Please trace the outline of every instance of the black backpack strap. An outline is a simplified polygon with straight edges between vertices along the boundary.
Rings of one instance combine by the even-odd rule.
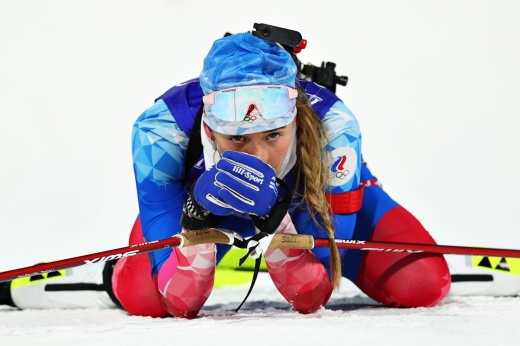
[[[191,132],[185,157],[185,178],[187,178],[190,172],[190,171],[199,159],[203,151],[203,146],[201,140],[201,125],[203,109],[203,103],[200,107],[194,122],[193,127]]]

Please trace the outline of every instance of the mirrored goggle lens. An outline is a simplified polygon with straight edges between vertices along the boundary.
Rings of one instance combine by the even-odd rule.
[[[238,122],[243,120],[246,115],[251,111],[251,106],[254,106],[255,110],[259,112],[264,119],[275,119],[283,116],[292,111],[295,106],[295,99],[298,92],[294,89],[282,87],[263,87],[261,88],[241,88],[224,90],[205,96],[204,101],[209,112],[221,119],[221,120]]]

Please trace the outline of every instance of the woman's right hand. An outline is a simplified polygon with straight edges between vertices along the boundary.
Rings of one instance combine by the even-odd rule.
[[[225,216],[229,215],[234,211],[229,204],[226,203],[223,199],[219,197],[219,191],[222,189],[215,184],[216,180],[216,176],[219,172],[215,165],[209,170],[205,171],[196,182],[193,192],[193,197],[198,205],[214,215]]]

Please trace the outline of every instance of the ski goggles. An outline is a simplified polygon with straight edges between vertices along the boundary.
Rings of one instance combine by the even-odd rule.
[[[283,116],[292,111],[295,105],[295,100],[298,94],[297,90],[284,86],[246,86],[221,90],[207,95],[203,97],[203,102],[213,115],[224,121],[242,121],[251,110],[253,105],[263,118],[269,120],[275,119]]]
[[[282,127],[288,125],[294,118],[296,114],[296,98],[299,92],[295,89],[284,86],[272,86],[251,86],[232,88],[222,90],[203,96],[204,109],[205,113],[205,121],[213,130],[225,134],[242,134],[266,131]]]

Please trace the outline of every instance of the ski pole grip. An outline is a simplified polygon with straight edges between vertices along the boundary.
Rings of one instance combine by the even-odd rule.
[[[278,249],[282,248],[303,249],[312,249],[314,246],[314,239],[311,235],[297,234],[285,234],[277,233],[273,238],[269,246],[268,250]]]
[[[204,229],[185,232],[176,235],[183,239],[181,247],[184,247],[196,245],[210,243],[229,244],[233,244],[233,240],[232,236],[222,231],[215,229],[210,228],[208,229]]]

